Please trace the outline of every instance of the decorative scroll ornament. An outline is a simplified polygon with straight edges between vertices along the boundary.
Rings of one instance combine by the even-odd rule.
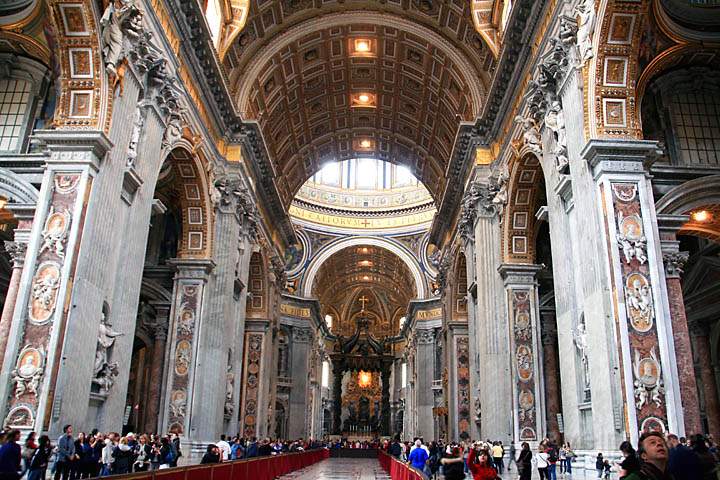
[[[104,12],[100,21],[102,50],[103,57],[105,61],[107,73],[112,77],[117,77],[119,65],[124,58],[123,48],[125,40],[138,40],[143,30],[142,19],[144,14],[136,5],[134,0],[111,0],[106,3]]]
[[[64,259],[65,253],[65,245],[70,223],[70,213],[66,210],[62,212],[55,212],[54,206],[51,206],[42,232],[41,233],[43,241],[38,254],[39,255],[45,252],[51,252],[56,254],[60,259]]]
[[[669,252],[663,253],[663,261],[664,263],[666,276],[672,278],[679,278],[684,272],[684,267],[689,258],[689,252],[685,251],[681,252]]]
[[[23,395],[28,394],[37,396],[40,383],[44,373],[45,361],[45,356],[42,350],[27,345],[19,354],[16,367],[11,373],[11,379],[15,386],[15,398],[20,399]]]
[[[646,237],[645,237],[641,219],[636,215],[632,215],[624,217],[621,211],[618,211],[619,232],[615,235],[622,251],[625,262],[629,264],[634,257],[642,265],[647,261],[646,248]]]
[[[651,402],[660,407],[662,403],[665,391],[662,379],[662,372],[660,363],[657,357],[654,345],[649,357],[641,358],[639,350],[635,350],[635,356],[633,362],[634,386],[634,394],[636,402],[636,407],[640,409]]]

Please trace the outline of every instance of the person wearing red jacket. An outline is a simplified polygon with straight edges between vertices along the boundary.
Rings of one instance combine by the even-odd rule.
[[[493,480],[498,479],[497,472],[490,462],[490,454],[487,450],[483,449],[476,443],[470,451],[468,458],[468,467],[472,474],[474,480]]]

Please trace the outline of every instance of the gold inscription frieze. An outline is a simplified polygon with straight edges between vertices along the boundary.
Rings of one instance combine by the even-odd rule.
[[[283,314],[303,318],[311,318],[311,312],[309,308],[296,306],[283,303],[280,306],[280,312]]]
[[[417,225],[432,221],[435,214],[435,209],[431,210],[403,216],[378,218],[349,217],[320,213],[300,208],[295,205],[290,205],[289,214],[297,218],[318,224],[344,228],[351,228],[371,230],[375,230],[386,229]]]
[[[427,310],[418,310],[415,315],[416,320],[425,320],[438,318],[442,318],[442,310],[441,306],[436,308]]]

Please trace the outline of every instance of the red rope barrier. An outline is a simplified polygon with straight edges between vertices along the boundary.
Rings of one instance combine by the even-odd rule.
[[[424,477],[417,470],[406,464],[401,462],[394,457],[388,454],[382,450],[378,448],[378,459],[382,468],[389,474],[392,480],[424,480]]]

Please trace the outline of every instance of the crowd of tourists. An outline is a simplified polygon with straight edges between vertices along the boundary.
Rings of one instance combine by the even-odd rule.
[[[536,469],[541,480],[557,480],[559,474],[563,478],[571,478],[574,462],[577,457],[568,442],[560,446],[548,439],[543,440],[536,451],[531,450],[529,443],[523,442],[518,453],[512,444],[508,449],[507,456],[505,446],[499,441],[453,442],[446,444],[440,441],[426,444],[421,437],[411,442],[401,442],[397,436],[394,440],[384,442],[382,447],[386,452],[420,472],[426,479],[465,480],[469,474],[474,480],[497,480],[507,470],[506,478],[529,480]],[[689,441],[672,434],[665,436],[657,432],[648,432],[640,437],[637,451],[627,440],[620,445],[621,461],[611,461],[598,452],[595,464],[597,479],[616,478],[627,480],[720,480],[720,453],[712,438],[695,434]],[[504,461],[509,458],[507,467]],[[516,470],[511,473],[513,464]]]
[[[49,477],[55,480],[71,480],[100,477],[176,467],[183,454],[179,438],[176,434],[161,435],[102,433],[95,430],[89,433],[80,432],[75,435],[72,425],[66,425],[61,436],[53,443],[47,435],[38,436],[32,431],[23,441],[19,430],[0,430],[0,480],[44,480]],[[321,442],[300,440],[290,441],[235,437],[230,439],[223,434],[219,441],[208,445],[201,460],[203,464],[296,452],[326,446]]]

